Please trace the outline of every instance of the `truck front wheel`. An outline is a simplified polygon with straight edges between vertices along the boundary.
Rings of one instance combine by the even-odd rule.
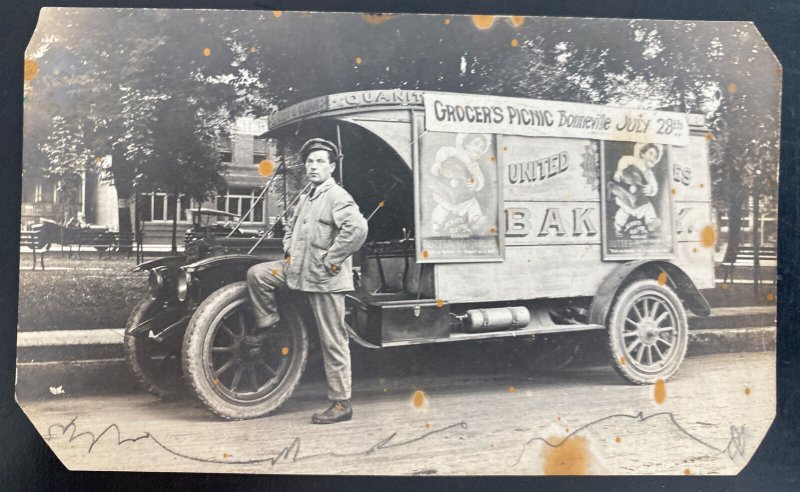
[[[308,354],[308,338],[305,326],[302,322],[293,323],[291,317],[284,316],[278,324],[265,330],[256,329],[246,283],[242,281],[225,286],[212,294],[200,305],[191,320],[184,336],[183,351],[183,366],[185,378],[196,396],[214,413],[224,418],[237,420],[262,417],[277,409],[292,395],[304,370]]]
[[[186,393],[182,377],[180,354],[180,345],[151,339],[148,331],[137,335],[125,335],[123,343],[124,354],[130,370],[140,386],[159,398],[166,399],[177,397]],[[147,297],[138,303],[132,312],[127,322],[126,331],[155,316],[159,308],[156,302]]]
[[[688,325],[685,311],[681,302],[672,289],[654,280],[645,279],[636,281],[625,287],[617,297],[608,319],[609,344],[613,367],[622,377],[635,384],[651,384],[660,379],[666,381],[677,370],[685,355],[688,343]]]

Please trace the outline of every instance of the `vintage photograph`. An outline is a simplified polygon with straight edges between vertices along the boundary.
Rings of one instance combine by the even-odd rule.
[[[753,23],[494,16],[145,9],[44,8],[25,55],[16,399],[40,436],[69,470],[164,471],[265,474],[396,475],[734,475],[746,467],[774,419],[781,67]]]

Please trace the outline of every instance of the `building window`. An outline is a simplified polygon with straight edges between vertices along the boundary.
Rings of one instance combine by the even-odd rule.
[[[230,188],[227,194],[218,196],[216,200],[217,209],[235,214],[241,218],[246,214],[243,223],[264,223],[266,204],[266,200],[262,199],[250,212],[250,209],[261,191],[261,188]]]
[[[54,194],[55,188],[52,182],[41,182],[37,183],[34,189],[34,202],[36,203],[45,202],[50,203],[54,202]]]
[[[192,200],[187,200],[183,195],[176,197],[163,193],[142,193],[139,198],[140,220],[150,222],[171,222],[174,217],[172,206],[173,200],[177,199],[178,222],[187,222],[187,217],[186,212],[187,208],[196,208],[196,203]]]
[[[228,136],[224,136],[220,138],[219,154],[220,156],[220,161],[224,163],[230,163],[234,160],[232,159],[233,153],[233,144],[231,138]]]
[[[267,143],[266,139],[262,139],[254,138],[254,144],[253,163],[258,164],[267,158]]]

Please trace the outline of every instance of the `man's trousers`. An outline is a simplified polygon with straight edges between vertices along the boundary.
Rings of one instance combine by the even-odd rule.
[[[345,327],[345,292],[303,292],[308,300],[318,328],[328,388],[328,400],[349,400],[351,396],[351,364],[349,346],[349,336]],[[261,327],[266,327],[279,321],[280,317],[275,297],[276,290],[287,289],[286,278],[286,260],[256,264],[247,271],[247,281],[257,325]]]

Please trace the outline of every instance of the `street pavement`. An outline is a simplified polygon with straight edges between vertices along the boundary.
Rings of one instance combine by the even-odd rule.
[[[734,474],[746,464],[769,427],[775,412],[775,353],[771,351],[690,356],[664,387],[627,385],[608,365],[585,364],[546,373],[503,362],[503,344],[486,352],[495,362],[456,361],[461,353],[466,360],[477,354],[453,344],[449,348],[453,362],[426,360],[437,355],[431,352],[404,362],[414,370],[357,371],[354,381],[354,420],[329,426],[311,425],[310,414],[324,407],[324,380],[312,370],[286,405],[270,418],[234,422],[217,419],[192,398],[163,402],[143,392],[84,396],[64,392],[45,399],[21,400],[21,406],[56,454],[71,469],[303,474],[501,474]],[[411,353],[400,350],[376,356],[395,366]]]

